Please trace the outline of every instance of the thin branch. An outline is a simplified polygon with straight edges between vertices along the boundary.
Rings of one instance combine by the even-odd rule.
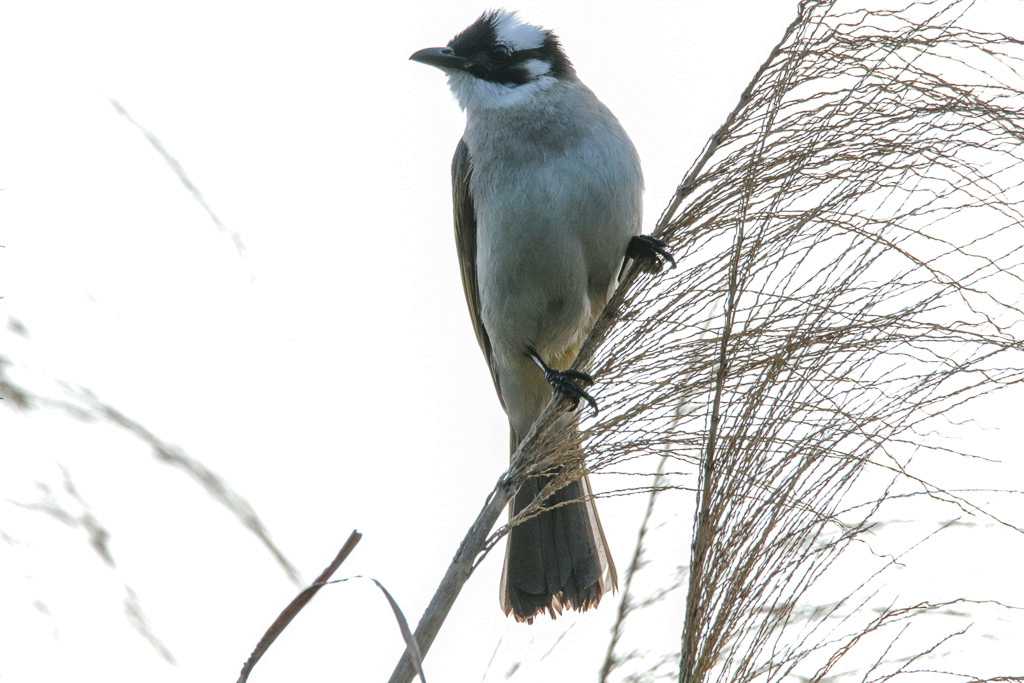
[[[158,137],[151,131],[135,120],[118,100],[111,98],[109,101],[117,113],[123,117],[138,130],[140,131],[153,148],[161,157],[196,202],[202,207],[216,227],[230,238],[239,256],[245,256],[246,246],[238,233],[227,228],[206,200],[202,193],[190,178],[181,164],[166,148]]]
[[[358,531],[353,530],[348,538],[333,560],[325,568],[313,583],[302,590],[284,609],[267,629],[243,666],[238,679],[238,683],[246,683],[252,670],[276,639],[315,595],[331,578],[359,542],[362,536]]]

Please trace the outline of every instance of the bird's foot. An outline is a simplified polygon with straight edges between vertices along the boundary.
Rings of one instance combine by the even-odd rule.
[[[596,401],[583,387],[593,384],[593,379],[588,374],[572,370],[559,371],[548,368],[545,372],[545,378],[551,385],[554,392],[563,400],[567,402],[571,410],[575,411],[578,407],[581,399],[587,402],[596,416],[598,409]]]
[[[593,378],[586,373],[570,369],[560,371],[554,369],[547,365],[536,351],[531,348],[528,352],[529,356],[541,369],[547,382],[551,385],[553,391],[561,400],[566,402],[571,410],[576,411],[582,398],[589,405],[596,415],[598,411],[596,400],[583,388],[594,383]]]
[[[637,235],[632,238],[627,247],[626,256],[637,263],[639,268],[645,272],[652,273],[659,273],[662,269],[665,262],[670,263],[673,269],[676,265],[674,258],[666,243],[661,240],[648,235]]]

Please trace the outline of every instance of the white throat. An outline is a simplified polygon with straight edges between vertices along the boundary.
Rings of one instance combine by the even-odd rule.
[[[480,79],[461,71],[447,70],[448,83],[461,108],[468,111],[520,106],[530,101],[539,94],[553,86],[558,81],[554,76],[546,75],[549,68],[547,64],[538,60],[530,60],[543,66],[544,70],[527,83],[516,85],[507,85]],[[536,67],[530,66],[532,72]]]

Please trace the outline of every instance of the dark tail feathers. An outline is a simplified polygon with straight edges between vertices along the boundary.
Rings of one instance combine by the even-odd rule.
[[[513,614],[517,621],[532,623],[534,617],[546,611],[554,618],[566,608],[580,611],[596,607],[606,591],[618,589],[616,572],[592,497],[588,478],[584,476],[553,493],[544,503],[544,508],[551,508],[513,527],[510,531],[501,586],[501,604],[506,614]],[[549,481],[551,477],[534,477],[527,481],[519,491],[513,504],[514,515],[530,504]]]

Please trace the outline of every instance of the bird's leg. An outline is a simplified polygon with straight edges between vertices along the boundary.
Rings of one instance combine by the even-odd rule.
[[[648,235],[637,235],[632,238],[627,247],[626,254],[627,258],[634,260],[640,269],[649,273],[659,273],[662,269],[664,262],[670,263],[673,269],[676,265],[674,258],[666,243],[661,240]]]
[[[570,369],[561,371],[554,369],[547,365],[540,355],[532,346],[527,349],[527,354],[542,371],[546,380],[551,386],[554,393],[569,404],[572,410],[577,410],[581,398],[590,405],[596,416],[598,412],[597,404],[593,397],[586,392],[583,387],[594,383],[593,378],[585,373]]]

